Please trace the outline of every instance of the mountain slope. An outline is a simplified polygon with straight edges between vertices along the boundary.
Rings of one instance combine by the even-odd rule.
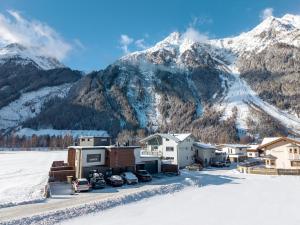
[[[6,131],[18,126],[27,119],[34,117],[40,112],[44,103],[55,96],[64,97],[74,82],[81,78],[81,72],[72,70],[65,67],[55,59],[47,57],[33,55],[29,49],[17,44],[11,44],[0,49],[0,130]]]
[[[235,37],[215,40],[200,39],[186,33],[174,32],[151,48],[126,55],[105,69],[85,76],[73,85],[65,98],[48,102],[37,116],[26,121],[22,126],[37,129],[48,127],[56,129],[96,129],[107,130],[115,137],[123,130],[136,130],[143,129],[149,131],[174,132],[191,131],[204,141],[221,142],[237,141],[245,135],[285,135],[289,133],[300,133],[299,104],[299,70],[300,60],[299,56],[300,16],[287,15],[281,18],[269,17],[252,30]]]

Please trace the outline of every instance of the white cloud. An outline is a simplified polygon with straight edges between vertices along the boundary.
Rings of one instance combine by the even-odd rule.
[[[72,46],[64,41],[62,37],[52,28],[46,24],[36,20],[28,20],[22,16],[19,12],[11,10],[10,9],[6,15],[0,13],[0,44],[3,45],[14,43],[17,43],[34,51],[35,54],[58,58],[56,59],[61,60],[65,58],[72,48]]]
[[[206,24],[210,24],[214,22],[213,21],[212,18],[206,17],[198,17],[194,16],[193,15],[192,20],[189,24],[189,27],[196,27],[200,25]]]
[[[273,16],[273,13],[274,9],[272,8],[266,8],[261,12],[260,17],[262,20],[263,20],[271,16]]]
[[[187,39],[193,42],[206,42],[209,38],[207,34],[200,33],[199,31],[192,27],[189,27],[183,34],[183,38],[186,39]]]
[[[147,49],[148,47],[146,44],[144,39],[139,39],[135,41],[135,44],[137,48],[142,49]]]
[[[132,44],[134,41],[134,39],[129,37],[128,35],[124,34],[122,34],[120,38],[121,49],[122,49],[125,54],[126,54],[130,53],[129,48],[128,48],[130,44]]]

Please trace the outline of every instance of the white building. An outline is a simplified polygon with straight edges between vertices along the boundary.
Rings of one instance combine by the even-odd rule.
[[[225,152],[229,158],[231,162],[239,162],[245,160],[247,157],[247,148],[249,147],[248,145],[232,144],[224,144],[220,146],[223,152]]]
[[[247,148],[246,152],[247,150],[247,157],[250,158],[258,158],[259,156],[259,151],[258,146],[260,145],[251,145]]]
[[[213,161],[215,161],[215,153],[217,149],[214,145],[202,143],[200,142],[194,142],[193,146],[195,150],[195,154],[196,160],[200,161],[200,162],[204,168],[205,167],[210,166]]]
[[[258,147],[262,152],[263,150],[264,154],[265,164],[267,168],[282,169],[289,169],[287,170],[296,169],[300,169],[300,140],[298,139],[289,138],[285,137],[279,137],[281,138],[276,138],[268,139],[264,140],[260,146]]]
[[[195,162],[195,151],[193,147],[194,137],[189,133],[176,134],[156,133],[145,138],[140,141],[143,146],[144,146],[141,152],[141,156],[157,156],[162,158],[162,163],[168,163],[178,165],[179,169]]]

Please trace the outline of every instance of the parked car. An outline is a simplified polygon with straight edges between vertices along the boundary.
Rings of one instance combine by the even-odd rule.
[[[135,174],[134,174],[131,172],[123,172],[121,175],[121,176],[123,179],[125,183],[130,184],[136,184],[138,183],[138,179]]]
[[[76,179],[73,183],[73,188],[75,192],[88,191],[89,191],[91,187],[90,184],[87,179],[83,178],[81,179]]]
[[[137,170],[135,174],[137,176],[138,180],[143,182],[147,182],[152,180],[152,176],[150,175],[148,171],[144,170]]]
[[[218,168],[223,167],[225,166],[225,163],[223,162],[221,162],[217,161],[219,162],[214,162],[210,165],[213,167],[220,167]]]
[[[100,188],[104,188],[106,184],[104,177],[102,173],[94,172],[90,177],[90,183],[92,187],[92,188],[96,189]]]
[[[124,183],[124,182],[121,176],[117,175],[113,175],[109,177],[107,177],[107,183],[114,187],[118,187],[123,185]]]

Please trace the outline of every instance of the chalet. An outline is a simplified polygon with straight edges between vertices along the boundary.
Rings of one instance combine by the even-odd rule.
[[[143,147],[141,151],[141,156],[150,156],[161,157],[163,164],[172,164],[177,165],[180,169],[195,162],[195,151],[193,147],[194,137],[189,133],[176,134],[162,133],[156,133],[145,138],[140,141]]]
[[[296,169],[300,169],[300,140],[286,137],[279,137],[275,138],[270,138],[264,139],[262,143],[258,148],[264,153],[263,156],[265,163],[266,168],[281,169],[289,169],[287,170]]]
[[[215,161],[215,153],[217,149],[214,145],[202,143],[200,142],[194,142],[193,147],[195,151],[196,162],[197,161],[199,161],[203,167],[205,167],[210,166],[213,161]]]

